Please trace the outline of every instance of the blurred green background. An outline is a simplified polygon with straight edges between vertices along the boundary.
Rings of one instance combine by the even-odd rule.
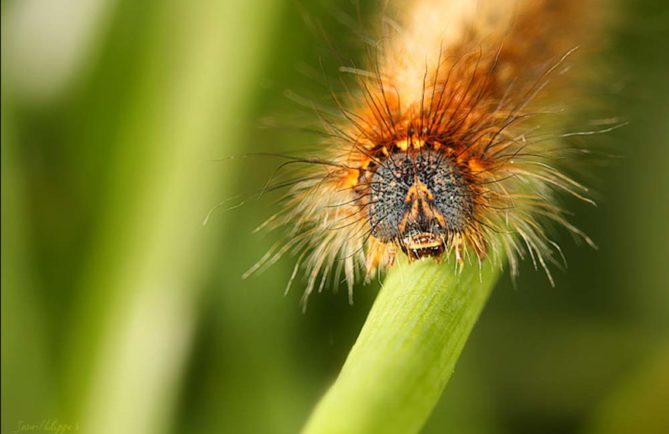
[[[67,433],[292,433],[298,431],[312,407],[336,375],[378,290],[378,283],[357,288],[354,305],[349,306],[344,291],[315,295],[305,315],[298,304],[304,282],[298,281],[287,296],[282,295],[294,261],[287,257],[266,272],[243,281],[240,276],[271,246],[277,235],[250,232],[276,209],[272,197],[251,201],[233,211],[215,212],[206,227],[201,224],[208,211],[220,201],[234,204],[261,188],[279,161],[265,157],[227,158],[251,152],[284,152],[317,144],[318,136],[292,128],[262,128],[306,111],[285,95],[287,90],[327,102],[325,77],[336,78],[338,65],[349,65],[363,54],[356,8],[353,2],[264,0],[185,1],[181,0],[15,0],[2,3],[2,432],[48,432],[49,422],[60,424]],[[559,235],[570,268],[556,274],[558,285],[552,289],[543,275],[526,264],[515,289],[506,275],[497,287],[468,344],[454,377],[424,431],[428,433],[669,433],[669,169],[669,7],[664,0],[626,1],[603,59],[607,78],[598,91],[606,112],[630,121],[629,126],[592,139],[593,145],[620,156],[590,170],[599,197],[597,209],[573,201],[574,221],[600,245],[599,252],[576,244],[562,231]],[[359,12],[363,23],[376,8],[370,3]]]

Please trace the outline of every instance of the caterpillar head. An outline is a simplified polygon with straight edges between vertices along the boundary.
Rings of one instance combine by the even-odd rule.
[[[368,216],[372,235],[384,243],[394,243],[413,260],[426,256],[439,257],[446,251],[448,241],[456,234],[463,232],[474,217],[474,204],[471,191],[461,170],[454,159],[434,150],[420,150],[413,152],[399,152],[388,156],[374,171],[369,184],[369,197]]]

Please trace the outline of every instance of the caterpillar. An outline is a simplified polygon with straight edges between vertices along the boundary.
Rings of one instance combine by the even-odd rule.
[[[589,202],[587,189],[560,169],[558,156],[570,155],[561,141],[559,116],[575,102],[584,75],[576,66],[598,41],[599,31],[597,16],[603,2],[567,0],[417,0],[387,4],[382,34],[371,47],[368,64],[364,68],[346,67],[341,70],[355,75],[355,86],[332,96],[338,113],[324,122],[325,137],[314,156],[293,160],[305,164],[289,187],[283,208],[262,226],[285,229],[287,234],[249,272],[255,271],[288,253],[297,257],[290,283],[301,270],[307,275],[304,299],[315,290],[321,291],[329,279],[346,282],[351,299],[354,281],[367,280],[393,266],[400,254],[411,260],[455,261],[454,273],[468,264],[488,260],[509,264],[512,276],[518,273],[519,260],[529,257],[536,268],[541,267],[553,283],[548,264],[560,262],[562,254],[557,243],[548,236],[547,225],[558,224],[593,246],[591,239],[570,223],[555,198],[562,191]]]

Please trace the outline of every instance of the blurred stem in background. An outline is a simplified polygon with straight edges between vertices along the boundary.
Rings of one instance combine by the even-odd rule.
[[[259,36],[268,28],[276,0],[258,0],[239,2],[185,2],[175,1],[154,3],[152,20],[148,25],[148,46],[135,96],[128,103],[126,120],[119,133],[118,148],[112,172],[120,175],[111,184],[106,217],[101,227],[96,251],[85,274],[83,296],[72,331],[75,344],[66,380],[77,391],[76,385],[83,384],[84,388],[73,397],[82,425],[92,432],[157,434],[168,429],[184,360],[190,346],[196,303],[203,272],[210,266],[213,236],[202,228],[201,223],[209,208],[225,195],[223,173],[208,176],[203,167],[214,157],[234,153],[241,135],[234,121],[242,118],[265,39]],[[88,381],[81,382],[82,364]],[[89,329],[100,334],[91,337]]]
[[[126,80],[133,87],[118,110],[123,116],[110,130],[114,137],[109,165],[111,177],[103,190],[96,193],[105,196],[93,239],[81,272],[80,289],[73,316],[62,321],[71,326],[64,342],[66,355],[61,396],[54,412],[68,423],[79,423],[82,432],[151,434],[166,431],[170,426],[173,407],[185,359],[189,351],[203,272],[209,269],[213,242],[218,238],[200,224],[210,208],[225,196],[230,173],[205,170],[213,159],[236,152],[241,135],[236,122],[245,117],[254,80],[278,0],[182,2],[177,0],[144,4],[143,8],[147,18],[134,37],[144,44],[135,77],[107,77],[116,81]],[[37,412],[37,422],[52,413]],[[116,23],[123,25],[126,18],[121,12]]]

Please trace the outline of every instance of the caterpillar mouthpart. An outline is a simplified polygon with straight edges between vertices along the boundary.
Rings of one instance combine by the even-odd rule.
[[[420,233],[408,237],[401,240],[400,244],[403,252],[412,260],[420,259],[426,257],[430,257],[439,258],[444,252],[446,247],[444,240],[441,236],[431,233]]]

